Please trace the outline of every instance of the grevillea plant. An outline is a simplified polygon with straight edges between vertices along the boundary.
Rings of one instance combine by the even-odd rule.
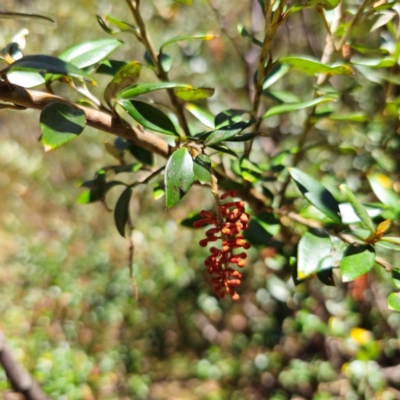
[[[155,182],[155,198],[165,195],[165,208],[175,207],[195,184],[212,190],[216,210],[199,212],[196,222],[182,223],[196,228],[210,225],[199,245],[210,249],[204,263],[217,296],[222,298],[228,294],[236,301],[243,276],[240,270],[248,260],[245,250],[251,245],[280,256],[281,280],[293,275],[296,285],[314,275],[327,285],[356,280],[377,266],[392,274],[394,285],[400,288],[399,267],[391,261],[400,249],[398,217],[400,213],[399,180],[399,54],[399,5],[397,1],[372,1],[308,0],[301,2],[281,0],[258,0],[251,18],[243,17],[249,9],[247,2],[234,2],[236,12],[229,21],[237,19],[237,34],[227,27],[224,12],[215,1],[193,3],[200,15],[206,6],[217,16],[216,34],[194,32],[173,37],[166,32],[157,47],[154,43],[151,22],[143,18],[140,0],[125,0],[133,20],[125,21],[111,15],[99,15],[96,20],[107,36],[121,35],[129,46],[138,44],[144,48],[144,54],[136,60],[112,59],[113,52],[125,44],[114,37],[86,41],[55,55],[23,55],[26,33],[15,37],[3,50],[0,86],[1,108],[40,109],[41,140],[46,151],[59,147],[79,137],[87,125],[117,136],[116,140],[105,144],[106,150],[116,158],[116,164],[99,169],[93,178],[82,185],[88,189],[80,197],[81,203],[104,202],[109,191],[117,186],[123,188],[114,209],[115,224],[123,237],[133,225],[128,206],[136,186]],[[218,78],[208,80],[218,88],[191,85],[203,80],[197,75],[185,76],[173,57],[181,59],[183,69],[191,65],[199,75],[207,64]],[[55,82],[69,86],[80,97],[79,102],[55,95]],[[100,74],[109,77],[98,98],[91,89]],[[389,295],[389,307],[400,312],[400,295],[395,291]],[[3,12],[1,16],[9,18],[44,18],[34,14]],[[233,46],[235,57],[225,61],[223,46]],[[191,0],[180,1],[182,7],[177,13],[190,13]],[[316,17],[317,25],[306,22],[309,15]],[[201,42],[217,42],[207,48]],[[385,235],[390,228],[394,236]],[[30,90],[41,85],[43,90]],[[125,178],[115,178],[125,172]]]

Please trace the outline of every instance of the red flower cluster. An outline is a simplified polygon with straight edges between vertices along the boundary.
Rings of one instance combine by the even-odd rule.
[[[234,264],[240,268],[245,267],[247,254],[243,252],[234,255],[232,250],[240,248],[247,249],[251,246],[244,239],[242,232],[248,228],[249,215],[245,213],[243,200],[235,202],[227,202],[218,206],[219,210],[217,215],[208,211],[201,211],[200,216],[204,218],[193,223],[193,227],[198,228],[204,225],[214,225],[214,227],[206,231],[206,238],[199,242],[200,246],[206,247],[208,243],[222,239],[222,248],[210,247],[210,254],[207,258],[204,263],[207,268],[207,272],[211,275],[211,283],[219,298],[224,298],[228,292],[234,300],[239,300],[239,295],[236,291],[236,287],[241,284],[242,274],[229,265]],[[223,200],[229,197],[237,197],[236,191],[232,190],[221,195],[219,200]]]

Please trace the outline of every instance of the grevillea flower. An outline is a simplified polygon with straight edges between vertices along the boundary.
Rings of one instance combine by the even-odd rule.
[[[200,246],[205,247],[211,242],[221,241],[221,249],[214,246],[209,249],[211,254],[207,257],[204,263],[211,278],[211,283],[219,298],[224,298],[228,293],[234,301],[239,299],[239,295],[236,291],[236,287],[241,284],[242,274],[231,266],[235,265],[240,268],[245,267],[247,254],[244,252],[237,252],[237,249],[248,249],[251,245],[244,240],[243,232],[248,228],[249,215],[245,211],[245,206],[243,201],[232,201],[218,204],[217,214],[204,210],[200,212],[201,220],[197,220],[193,225],[196,229],[206,225],[212,225],[214,226],[206,231],[206,238],[199,242]],[[237,197],[236,191],[231,190],[221,195],[218,200],[224,200],[228,197]]]

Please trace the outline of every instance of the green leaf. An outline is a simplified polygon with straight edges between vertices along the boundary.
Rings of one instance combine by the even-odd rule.
[[[86,124],[86,120],[84,111],[79,109],[73,108],[67,104],[63,103],[51,103],[44,108],[40,116],[40,126],[42,134],[42,142],[46,151],[54,149],[76,138],[83,130]]]
[[[98,67],[95,73],[108,75],[115,76],[119,70],[120,70],[129,63],[127,63],[123,61],[113,60],[104,60]]]
[[[317,181],[308,175],[296,168],[288,168],[289,172],[303,196],[315,207],[336,223],[341,223],[339,204],[327,189]]]
[[[226,146],[221,144],[216,144],[218,145],[214,145],[208,146],[211,148],[223,153],[231,155],[237,158],[239,158],[237,154],[232,150]]]
[[[185,108],[196,118],[205,126],[209,128],[214,129],[214,116],[210,113],[197,105],[192,103],[187,103],[186,105],[185,103]]]
[[[121,236],[125,237],[125,228],[129,218],[129,205],[131,197],[132,191],[132,187],[129,186],[123,191],[118,200],[115,207],[114,214],[114,218],[117,229]]]
[[[177,3],[188,5],[193,5],[193,0],[173,0]]]
[[[353,56],[351,59],[351,63],[353,64],[360,65],[372,68],[389,68],[396,64],[396,60],[394,58],[390,57],[365,58]]]
[[[262,173],[262,170],[255,164],[251,162],[248,158],[244,157],[240,160],[240,164],[241,174],[244,180],[245,180],[252,183],[256,182],[260,177]]]
[[[297,260],[298,264],[297,269],[297,279],[303,279],[315,273],[320,270],[323,262],[326,257],[329,257],[332,251],[332,242],[328,234],[323,231],[315,231],[311,232],[306,232],[299,241]]]
[[[202,184],[209,183],[211,180],[211,176],[210,172],[211,166],[211,161],[209,157],[207,155],[203,154],[198,154],[196,158],[194,160],[193,170],[196,177],[199,181]]]
[[[363,113],[353,112],[355,113],[341,114],[331,114],[329,115],[329,119],[341,121],[358,122],[365,122],[370,120],[370,118],[364,114]]]
[[[251,39],[252,43],[260,47],[264,46],[262,45],[264,44],[253,35],[246,30],[242,24],[239,24],[237,27],[239,34],[243,37],[247,37]]]
[[[376,174],[371,174],[367,176],[367,178],[371,186],[374,193],[381,202],[387,206],[396,210],[400,210],[400,199],[396,192],[394,192],[393,187],[393,181],[387,176],[381,173],[374,173]]]
[[[243,142],[254,139],[254,138],[260,134],[256,133],[250,132],[251,133],[247,133],[240,135],[238,135],[234,137],[227,139],[224,141],[231,142]]]
[[[335,8],[339,5],[340,1],[341,0],[308,0],[307,3],[307,5],[309,5],[313,7],[321,7],[325,9],[326,10],[331,10]]]
[[[160,48],[160,53],[162,53],[164,48],[172,44],[174,44],[180,42],[190,40],[199,40],[208,41],[213,39],[217,37],[216,35],[208,34],[206,35],[188,35],[190,36],[184,35],[178,36],[170,39],[163,43],[161,47]]]
[[[118,99],[127,99],[132,98],[137,96],[155,91],[166,89],[179,88],[193,88],[189,85],[180,83],[166,82],[154,82],[148,83],[137,84],[130,87],[124,90],[118,94]]]
[[[258,246],[267,246],[271,240],[273,236],[279,232],[280,228],[280,224],[279,220],[275,218],[273,214],[265,212],[260,213],[256,214],[250,218],[249,227],[244,233],[245,239],[253,245]]]
[[[336,75],[348,75],[353,74],[352,69],[346,65],[330,66],[322,63],[311,59],[300,57],[284,57],[279,60],[280,63],[289,65],[300,71],[309,75],[321,74]]]
[[[104,200],[106,194],[109,190],[118,185],[124,185],[124,182],[116,181],[106,182],[102,180],[95,179],[95,180],[85,182],[80,186],[89,187],[90,190],[82,193],[78,198],[78,202],[82,204],[86,204]],[[103,175],[103,176],[105,180],[105,176]]]
[[[236,123],[238,123],[244,120],[244,116],[242,115],[250,113],[248,111],[240,109],[228,109],[221,112],[215,116],[214,124],[216,129],[218,129],[226,127],[231,126]]]
[[[169,72],[173,62],[172,58],[167,54],[163,53],[160,53],[159,56],[160,63],[162,68],[164,72]],[[143,57],[148,65],[149,66],[155,70],[157,69],[157,67],[150,55],[146,50]]]
[[[393,237],[385,236],[380,239],[382,241],[393,243],[400,245],[400,237]]]
[[[31,56],[26,56],[16,61],[0,71],[0,75],[7,74],[12,71],[21,71],[36,72],[42,75],[48,73],[69,76],[77,78],[81,78],[93,84],[96,84],[95,80],[88,74],[74,65],[58,58],[45,55],[33,55]]]
[[[341,261],[340,266],[342,273],[342,278],[343,282],[348,282],[353,280],[366,273],[371,270],[374,265],[375,261],[375,252],[374,248],[370,245],[352,245],[354,244],[348,246]]]
[[[102,16],[96,15],[96,18],[98,23],[103,30],[105,32],[108,34],[113,35],[117,34],[121,32],[121,30],[117,30],[109,28],[105,22],[101,17]]]
[[[140,75],[141,71],[141,67],[140,63],[136,61],[133,61],[120,68],[111,81],[107,86],[104,93],[104,97],[106,101],[110,106],[115,99],[116,95],[124,89],[130,87],[136,83]]]
[[[391,310],[400,312],[400,293],[394,292],[395,293],[391,293],[388,298],[388,308]]]
[[[100,62],[106,58],[110,54],[122,45],[122,41],[114,39],[101,39],[99,40],[89,41],[81,43],[68,49],[59,56],[60,59],[71,63],[79,68],[83,68],[94,65]]]
[[[205,141],[205,144],[208,146],[214,145],[221,142],[231,138],[235,136],[243,130],[243,128],[235,128],[237,129],[217,130],[215,131],[210,134]]]
[[[164,183],[155,183],[153,189],[153,198],[156,200],[158,200],[164,196],[165,192]]]
[[[302,102],[294,103],[288,103],[274,106],[270,107],[268,111],[264,113],[262,117],[264,119],[276,115],[288,112],[295,111],[315,106],[319,104],[329,102],[336,100],[336,98],[331,96],[323,96],[314,99]]]
[[[138,36],[140,35],[140,31],[137,27],[133,25],[123,21],[115,17],[110,14],[109,14],[104,17],[107,21],[121,30],[121,32],[130,32]]]
[[[339,206],[343,223],[346,224],[352,224],[361,222],[360,218],[357,215],[354,210],[353,206],[349,203],[340,203]],[[374,218],[382,214],[382,208],[370,206],[364,206],[368,214],[371,218]]]
[[[273,66],[268,74],[264,79],[262,87],[263,90],[265,90],[276,82],[281,78],[288,72],[290,68],[288,64],[283,64],[279,62],[275,62]]]
[[[134,119],[144,127],[148,129],[168,135],[179,136],[178,132],[177,132],[175,127],[167,115],[160,110],[153,106],[147,103],[139,101],[121,99],[117,101],[120,106]]]
[[[49,21],[54,23],[55,21],[52,19],[48,17],[42,15],[36,14],[26,13],[14,12],[0,11],[0,19],[41,19]]]
[[[194,101],[208,98],[214,95],[215,89],[211,88],[179,88],[175,90],[175,92],[176,96],[185,101]]]
[[[372,234],[375,233],[375,228],[369,215],[367,211],[364,206],[360,203],[351,190],[347,185],[343,184],[339,186],[339,190],[343,191],[350,203],[354,209],[355,212],[365,226],[365,227],[369,229]]]
[[[179,202],[190,189],[195,179],[195,175],[193,169],[193,160],[191,155],[187,148],[183,147],[173,153],[169,159],[166,166],[164,179],[166,195],[166,208],[169,209]]]
[[[392,281],[394,285],[397,289],[400,289],[400,269],[394,269],[392,272]]]
[[[335,284],[333,274],[333,268],[327,268],[317,272],[317,276],[320,281],[324,284],[328,286],[335,286]]]
[[[144,165],[140,162],[139,162],[131,164],[118,166],[113,168],[115,174],[126,172],[135,172],[139,171],[142,167]]]
[[[242,130],[247,128],[254,123],[252,121],[240,121],[242,122],[237,122],[231,125],[225,126],[222,128],[210,133],[204,142],[208,146],[214,145],[216,144],[232,138],[242,131]]]
[[[154,157],[153,153],[147,150],[135,145],[131,144],[128,149],[129,152],[139,161],[145,164],[152,166],[154,163]]]
[[[46,82],[45,81],[44,77],[40,74],[36,72],[13,71],[10,71],[7,75],[7,78],[10,83],[15,84],[21,86],[25,88],[30,88],[38,86]]]
[[[184,219],[179,222],[180,225],[183,226],[190,228],[194,228],[193,223],[204,218],[200,214],[195,212],[192,212],[188,214],[187,218]]]

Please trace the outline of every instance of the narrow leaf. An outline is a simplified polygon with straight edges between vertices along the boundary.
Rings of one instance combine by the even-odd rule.
[[[371,174],[367,176],[367,178],[371,186],[374,193],[381,202],[387,206],[396,210],[400,210],[400,199],[396,192],[393,189],[393,181],[387,176],[383,174],[379,173],[374,173],[376,174]]]
[[[141,35],[140,34],[140,32],[137,27],[133,25],[123,21],[115,17],[110,14],[109,14],[105,16],[105,19],[110,23],[118,28],[123,32],[129,32],[133,33],[137,36]]]
[[[208,98],[214,95],[215,89],[211,88],[179,88],[175,90],[175,95],[185,101],[194,101]]]
[[[177,3],[188,5],[193,5],[193,0],[173,0]]]
[[[213,145],[232,138],[234,137],[243,130],[247,128],[255,122],[251,120],[252,121],[241,121],[231,124],[233,125],[228,125],[224,126],[217,130],[213,132],[208,132],[200,136],[201,140],[205,139],[205,145]]]
[[[49,21],[54,23],[55,21],[52,19],[48,17],[42,15],[36,14],[26,13],[12,12],[0,11],[0,19],[41,19]]]
[[[306,58],[300,57],[284,57],[279,60],[280,63],[290,65],[301,72],[305,73],[309,75],[321,74],[336,75],[346,75],[353,74],[352,69],[346,65],[330,66],[314,60]]]
[[[137,96],[155,91],[166,89],[179,88],[191,88],[191,86],[186,84],[169,82],[155,82],[153,83],[147,83],[137,84],[130,87],[124,90],[118,94],[118,98],[127,99],[132,98]]]
[[[263,91],[272,85],[281,78],[288,72],[290,68],[288,64],[282,64],[279,62],[273,64],[273,66],[271,70],[265,78],[263,82],[262,89],[263,87]]]
[[[164,179],[166,195],[166,209],[170,208],[177,204],[190,189],[195,179],[195,175],[193,169],[193,160],[188,148],[183,147],[173,153],[167,162]]]
[[[238,128],[240,129],[226,130],[217,130],[213,132],[209,135],[205,141],[205,144],[209,146],[214,145],[221,142],[231,138],[235,136],[243,130],[243,128]]]
[[[355,279],[371,270],[375,262],[375,252],[374,248],[370,245],[349,245],[345,252],[342,260],[341,261],[340,266],[342,273],[342,278],[343,282],[347,282],[352,281]]]
[[[187,103],[186,105],[185,103],[185,108],[196,118],[205,126],[209,128],[214,129],[214,117],[212,114],[200,107],[195,104],[191,103]]]
[[[274,106],[270,107],[268,111],[262,115],[262,119],[269,117],[280,114],[288,112],[295,111],[315,106],[322,103],[330,102],[336,100],[336,97],[327,96],[324,96],[314,99],[302,102],[294,103],[288,103]]]
[[[119,198],[116,204],[114,212],[114,218],[117,229],[121,236],[125,237],[125,228],[128,221],[129,215],[129,205],[131,197],[132,191],[132,187],[127,187],[122,193]]]
[[[93,84],[96,84],[95,80],[88,74],[74,65],[58,58],[45,55],[34,55],[30,56],[26,56],[16,61],[0,71],[0,75],[5,74],[11,71],[22,71],[37,72],[43,75],[47,73],[70,76],[83,79]]]
[[[139,101],[120,99],[118,103],[129,115],[144,127],[148,129],[168,135],[179,136],[179,135],[175,127],[167,115],[160,110],[153,106],[147,103]]]
[[[211,145],[210,148],[214,149],[220,152],[234,156],[234,157],[239,158],[237,154],[232,150],[226,146],[221,144],[216,144],[218,145]]]
[[[141,71],[141,67],[140,63],[136,61],[132,61],[121,68],[115,75],[109,84],[108,84],[104,93],[104,97],[106,101],[110,106],[115,99],[116,95],[125,88],[130,87],[136,83],[140,75]]]
[[[209,183],[211,180],[211,176],[210,172],[211,166],[211,161],[209,157],[207,155],[203,154],[198,154],[196,158],[194,160],[193,170],[196,177],[199,181],[202,184]]]
[[[70,48],[64,52],[59,56],[60,59],[71,63],[79,68],[83,68],[94,65],[100,62],[106,58],[110,54],[115,50],[123,44],[120,40],[112,39],[101,39],[97,40],[84,42]]]
[[[257,181],[260,177],[262,173],[262,170],[255,164],[251,162],[248,158],[244,157],[243,157],[240,162],[241,176],[242,174],[243,179],[249,182],[253,183]]]
[[[301,237],[298,247],[298,255],[297,260],[298,264],[297,271],[297,275],[298,279],[303,279],[320,270],[324,259],[330,255],[332,251],[332,243],[329,235],[322,231],[316,231],[312,232],[308,232]]]
[[[67,104],[63,103],[51,103],[44,108],[40,116],[40,126],[42,134],[42,142],[46,151],[54,149],[76,138],[83,130],[86,124],[85,114],[83,110],[73,108]]]
[[[183,35],[172,38],[163,43],[161,47],[160,48],[160,53],[162,52],[164,48],[172,44],[173,44],[184,41],[191,40],[199,40],[208,41],[213,39],[218,36],[210,34],[206,34],[208,35],[193,35],[189,36]]]
[[[341,223],[339,204],[327,189],[317,181],[303,172],[296,168],[288,168],[289,172],[303,196],[314,206],[336,223]]]
[[[123,61],[115,60],[104,60],[98,67],[95,72],[99,74],[103,74],[113,76],[115,76],[127,63]]]
[[[339,189],[344,192],[347,198],[353,207],[355,212],[365,226],[365,227],[369,229],[372,234],[375,233],[375,228],[369,215],[367,211],[364,206],[360,203],[351,190],[347,185],[343,184],[339,186]]]

